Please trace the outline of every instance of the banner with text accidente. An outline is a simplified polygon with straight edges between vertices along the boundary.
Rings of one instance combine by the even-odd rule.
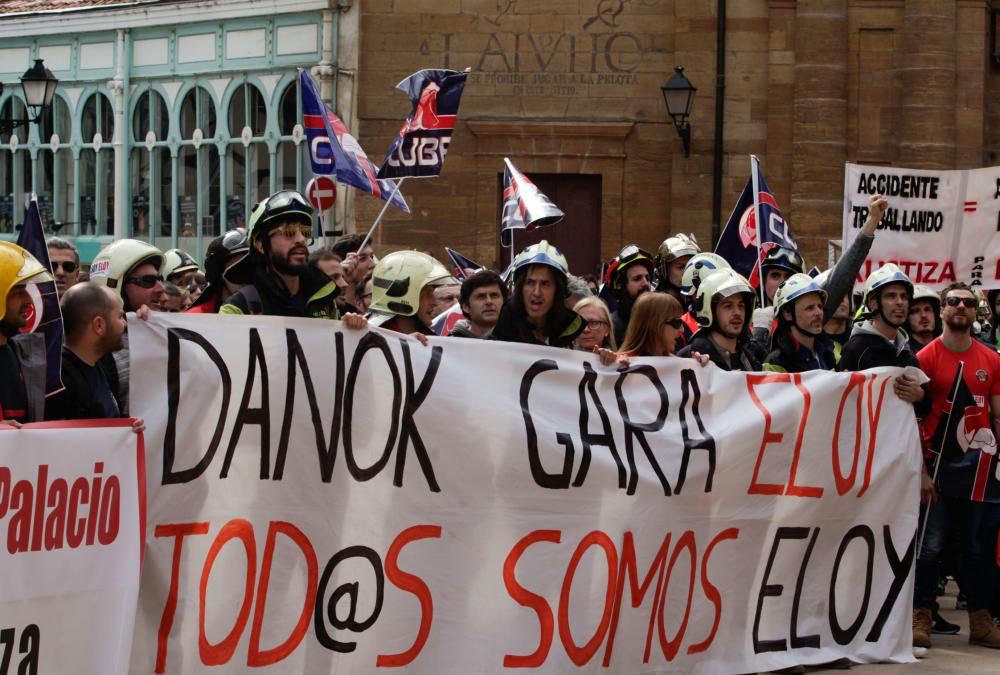
[[[72,673],[80,675],[123,675],[129,672],[129,658],[139,585],[145,479],[143,472],[141,437],[132,432],[130,419],[28,424],[19,429],[0,424],[0,673]]]
[[[626,367],[602,367],[590,353],[473,340],[430,338],[429,347],[389,331],[345,331],[339,322],[262,317],[154,316],[147,322],[131,321],[133,409],[147,420],[149,511],[146,556],[132,658],[132,673],[373,673],[405,668],[407,673],[566,672],[750,672],[848,657],[857,661],[911,661],[910,607],[920,461],[914,412],[887,387],[895,368],[856,374],[727,373],[680,358],[636,359]]]
[[[860,231],[867,217],[869,198],[880,193],[888,199],[889,206],[876,233],[872,248],[858,276],[858,285],[874,270],[889,261],[898,264],[913,283],[924,284],[938,291],[954,281],[963,281],[986,289],[1000,287],[1000,166],[966,170],[928,170],[859,165],[847,163],[845,167],[845,195],[842,237],[845,251]]]

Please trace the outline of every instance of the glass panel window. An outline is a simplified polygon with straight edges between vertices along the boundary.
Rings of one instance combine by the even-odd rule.
[[[0,134],[0,232],[13,234],[15,226],[23,221],[23,205],[26,192],[30,192],[31,178],[30,156],[26,147],[27,128],[23,126],[8,134]],[[0,107],[0,115],[5,119],[22,119],[26,117],[27,111],[22,101],[16,96],[10,96]],[[12,153],[10,146],[12,135],[18,138],[18,150]]]
[[[264,99],[259,90],[253,84],[245,83],[237,88],[230,101],[228,113],[229,130],[232,138],[239,138],[244,127],[249,127],[255,137],[263,136],[266,129],[267,111]]]
[[[138,143],[144,143],[148,132],[152,130],[157,141],[163,141],[167,138],[169,126],[169,116],[166,104],[162,96],[154,90],[150,89],[141,93],[133,114],[132,124],[133,134],[133,140]]]
[[[300,123],[301,116],[299,112],[298,95],[298,80],[296,79],[287,86],[280,97],[279,110],[279,125],[281,136],[290,136],[296,124]]]
[[[198,86],[188,91],[183,100],[181,106],[180,129],[182,138],[186,140],[191,139],[195,129],[200,129],[205,138],[215,137],[216,127],[216,113],[215,106],[208,91],[202,87]]]
[[[39,141],[41,146],[37,158],[37,181],[36,185],[40,214],[47,228],[51,231],[74,234],[76,218],[73,212],[73,163],[70,145],[72,133],[72,122],[69,107],[61,97],[57,96],[53,100],[53,105],[48,114],[44,115],[39,127]],[[57,138],[58,142],[54,153],[51,146]]]
[[[81,127],[82,131],[82,143],[92,143],[96,133],[101,133],[102,142],[110,143],[113,137],[114,125],[114,117],[112,103],[108,97],[100,93],[94,92],[86,101],[82,109]]]

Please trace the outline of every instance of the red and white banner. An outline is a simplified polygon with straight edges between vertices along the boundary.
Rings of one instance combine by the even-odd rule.
[[[141,436],[132,433],[130,419],[30,424],[18,429],[0,424],[0,662],[3,673],[64,673],[106,675],[127,673],[139,585],[144,481]]]
[[[879,227],[870,253],[858,277],[858,284],[873,270],[888,262],[897,263],[912,281],[940,290],[953,281],[963,281],[986,289],[1000,287],[1000,166],[969,170],[927,170],[858,165],[847,163],[845,167],[843,238],[844,251],[848,248],[867,218],[869,197],[880,193],[888,199],[889,207]]]
[[[148,421],[150,499],[146,557],[132,659],[133,673],[374,673],[402,667],[409,673],[477,673],[532,668],[540,672],[753,672],[848,657],[857,661],[909,661],[913,552],[919,494],[920,451],[914,414],[887,386],[896,368],[857,374],[727,373],[680,358],[635,359],[627,369],[604,368],[588,353],[470,340],[430,338],[430,347],[388,331],[345,331],[337,321],[155,314],[148,322],[131,322],[133,409]]]

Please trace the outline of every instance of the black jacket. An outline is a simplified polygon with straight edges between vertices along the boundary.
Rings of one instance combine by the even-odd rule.
[[[534,335],[533,327],[522,313],[515,310],[509,301],[504,304],[497,322],[488,339],[510,342],[517,342],[529,344],[547,344],[538,340]],[[563,306],[561,301],[557,300],[553,310],[556,314],[549,323],[552,328],[547,335],[549,347],[572,348],[573,341],[584,330],[585,322],[577,313]]]
[[[824,335],[818,336],[815,341],[815,349],[816,355],[796,341],[792,336],[787,326],[779,326],[772,339],[772,349],[764,361],[763,370],[794,373],[820,369],[833,370],[836,365],[837,361],[832,341]]]
[[[856,325],[849,340],[844,347],[838,367],[839,371],[860,371],[878,367],[891,366],[904,368],[908,366],[920,367],[919,361],[910,347],[908,335],[902,329],[898,330],[895,341],[891,341],[878,332],[871,321],[865,321]],[[918,419],[924,416],[930,411],[930,396],[926,395],[922,400],[913,405]]]
[[[293,297],[262,265],[255,268],[253,282],[234,293],[219,310],[220,314],[268,315],[292,317],[309,317],[335,319],[340,318],[335,299],[339,289],[331,279],[317,268],[309,267],[300,277],[300,292]]]
[[[726,371],[757,371],[761,370],[761,364],[748,347],[749,337],[746,333],[737,340],[737,352],[729,353],[710,338],[711,332],[707,329],[702,329],[695,333],[687,345],[676,353],[679,357],[689,357],[693,351],[708,356],[713,364]]]

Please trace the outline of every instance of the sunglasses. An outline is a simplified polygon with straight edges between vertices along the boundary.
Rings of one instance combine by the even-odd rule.
[[[683,321],[679,318],[674,318],[676,319],[665,320],[663,325],[668,325],[676,330],[680,330],[683,325]]]
[[[963,306],[968,309],[973,309],[977,307],[978,303],[977,299],[973,298],[956,297],[950,296],[945,301],[948,306],[957,307],[961,304]]]
[[[297,234],[301,234],[303,238],[309,241],[312,237],[312,226],[298,223],[289,223],[276,228],[269,232],[269,236],[272,237],[279,233],[284,237],[288,239],[294,239]]]
[[[585,327],[592,330],[597,330],[605,326],[609,326],[608,322],[601,320],[587,320]]]
[[[51,261],[51,264],[53,272],[60,268],[67,273],[71,273],[75,272],[78,268],[78,263],[71,261]]]
[[[146,275],[126,277],[126,283],[135,285],[141,288],[148,289],[155,287],[157,283],[162,283],[164,279],[159,275],[148,274]]]

